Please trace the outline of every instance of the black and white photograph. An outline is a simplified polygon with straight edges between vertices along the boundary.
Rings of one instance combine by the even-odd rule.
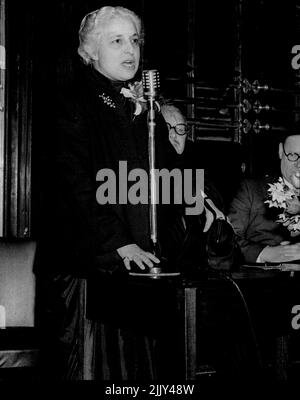
[[[0,0],[0,384],[40,386],[82,384],[97,388],[100,398],[201,398],[203,386],[219,387],[225,381],[234,393],[238,383],[244,383],[244,393],[263,384],[273,387],[282,383],[289,387],[300,380],[300,0],[277,2],[270,0],[124,0],[116,1],[74,0],[32,1]]]

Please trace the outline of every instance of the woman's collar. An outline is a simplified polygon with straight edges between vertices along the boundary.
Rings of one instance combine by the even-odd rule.
[[[94,66],[89,66],[88,74],[91,78],[93,82],[94,85],[95,83],[97,87],[101,87],[102,91],[104,89],[110,91],[112,91],[118,94],[119,94],[122,88],[128,86],[128,82],[126,81],[112,80],[105,76],[100,72],[93,67]]]

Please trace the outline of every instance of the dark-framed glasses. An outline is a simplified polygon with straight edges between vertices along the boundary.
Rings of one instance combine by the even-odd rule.
[[[187,135],[190,129],[188,125],[183,123],[175,124],[177,125],[171,126],[167,121],[167,125],[170,132],[171,129],[174,129],[177,134],[181,136]]]
[[[300,156],[298,153],[287,153],[286,154],[285,149],[283,144],[283,151],[285,155],[290,162],[295,162],[299,160]]]

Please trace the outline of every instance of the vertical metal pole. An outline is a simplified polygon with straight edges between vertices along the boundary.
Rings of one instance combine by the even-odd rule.
[[[185,307],[184,311],[185,321],[185,380],[193,380],[196,378],[197,362],[197,342],[196,319],[196,303],[197,287],[189,287],[184,289],[184,303]]]
[[[196,6],[196,0],[188,0],[188,45],[187,43],[188,49],[188,58],[187,63],[189,68],[192,70],[188,72],[188,78],[195,79],[195,70],[194,72],[195,64],[195,24],[196,14],[195,10]],[[195,98],[195,83],[196,82],[192,81],[187,84],[187,98]],[[195,118],[195,103],[190,103],[187,107],[187,118],[194,120]],[[195,141],[195,127],[196,126],[192,125],[190,137],[191,141]]]
[[[151,239],[153,244],[153,248],[155,251],[157,244],[157,197],[157,193],[155,167],[155,119],[154,98],[150,96],[149,101],[149,110],[148,119],[149,117],[148,126],[149,130],[148,143],[149,149],[148,153],[149,161],[149,166],[150,180],[149,184],[150,190],[150,231]]]
[[[296,70],[295,71],[295,87],[296,91],[295,100],[295,108],[300,108],[300,93],[299,95],[300,87],[300,69]],[[296,11],[296,33],[295,38],[299,38],[300,36],[300,0],[297,0],[297,4],[295,5]],[[298,112],[295,116],[299,121],[300,119],[300,113]],[[300,43],[295,41],[294,45],[299,45]]]
[[[242,0],[236,0],[235,9],[236,30],[235,34],[236,40],[236,44],[234,64],[234,78],[236,84],[234,90],[234,100],[235,104],[242,104],[242,78],[243,80],[242,71],[242,39],[241,35],[242,15]],[[237,123],[238,127],[235,131],[234,138],[234,142],[242,143],[242,107],[234,107],[234,123]]]

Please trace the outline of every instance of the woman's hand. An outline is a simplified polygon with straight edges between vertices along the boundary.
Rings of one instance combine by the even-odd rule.
[[[150,268],[151,268],[155,267],[153,263],[159,263],[160,261],[158,258],[151,253],[145,251],[135,244],[131,244],[127,245],[117,249],[118,254],[120,255],[123,260],[125,267],[129,270],[131,269],[130,262],[134,261],[137,266],[142,270],[144,270],[146,266]]]

